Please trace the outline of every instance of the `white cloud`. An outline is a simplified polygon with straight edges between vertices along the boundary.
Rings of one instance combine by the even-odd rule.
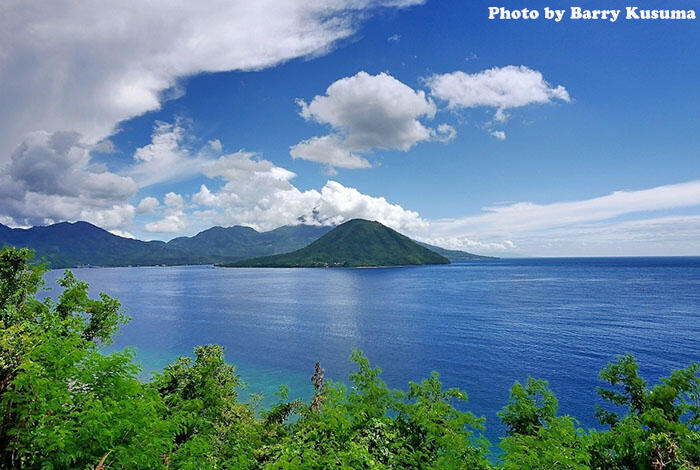
[[[455,138],[457,134],[456,129],[452,126],[448,124],[443,123],[443,124],[438,125],[436,130],[432,132],[432,139],[443,143],[447,143],[451,141]]]
[[[334,224],[358,217],[377,220],[399,230],[415,229],[426,226],[426,222],[415,212],[406,210],[396,204],[391,204],[383,198],[366,195],[334,181],[328,181],[320,191],[313,189],[301,191],[290,182],[296,174],[259,158],[256,154],[242,152],[226,155],[204,167],[204,174],[211,178],[223,181],[223,185],[218,191],[213,191],[203,184],[191,200],[201,208],[193,214],[209,224],[226,225],[248,225],[260,230],[268,230],[283,225],[305,222],[311,224]]]
[[[145,226],[146,231],[160,233],[181,233],[187,226],[187,216],[181,211],[167,215],[163,218],[155,222],[147,223]]]
[[[561,85],[553,87],[545,80],[541,72],[522,66],[510,66],[496,67],[476,73],[470,74],[460,71],[443,74],[436,74],[426,79],[425,83],[430,88],[431,96],[448,102],[448,107],[452,109],[483,107],[491,107],[496,108],[495,121],[505,121],[508,117],[505,110],[533,104],[549,103],[558,100],[566,102],[571,101],[568,91]]]
[[[110,233],[124,238],[135,239],[134,235],[129,232],[121,230],[113,229],[114,230],[110,230]]]
[[[700,251],[700,215],[670,216],[653,216],[630,220],[608,220],[530,230],[517,233],[517,246],[507,250],[483,250],[484,253],[522,254],[540,256],[639,256],[662,255],[698,255]]]
[[[700,180],[633,191],[617,191],[607,195],[584,200],[543,204],[524,202],[486,208],[482,214],[455,219],[448,219],[432,221],[429,229],[421,234],[425,239],[439,240],[456,247],[464,237],[486,244],[498,244],[514,243],[519,251],[530,255],[559,256],[619,254],[639,254],[668,253],[682,246],[684,254],[700,252],[700,238],[692,238],[700,229],[698,216],[677,217],[663,220],[673,220],[675,224],[664,229],[660,218],[653,215],[658,211],[700,207]],[[645,236],[646,240],[637,239],[634,245],[625,245],[625,237],[633,237],[633,232],[635,237]],[[672,243],[676,236],[682,239],[682,243]],[[635,220],[617,220],[623,217]],[[655,240],[655,234],[664,236]],[[666,248],[653,251],[662,246]]]
[[[310,139],[304,140],[290,148],[290,155],[296,159],[298,158],[325,164],[331,169],[334,167],[339,167],[351,169],[367,168],[371,166],[370,162],[364,158],[353,153],[344,148],[342,139],[335,135],[327,135],[320,137],[314,137]]]
[[[320,197],[312,210],[311,218],[315,218],[326,223],[338,224],[354,218],[361,218],[378,221],[399,231],[415,232],[428,227],[428,222],[420,217],[417,212],[404,209],[401,205],[389,203],[384,197],[377,197],[364,194],[353,188],[346,187],[335,181],[328,181],[321,191]],[[310,219],[307,214],[305,220]]]
[[[547,204],[537,204],[526,202],[517,203],[506,206],[502,206],[487,208],[488,214],[483,217],[491,217],[508,218],[512,227],[525,228],[547,226],[555,226],[609,219],[630,213],[654,211],[675,208],[696,206],[700,205],[700,181],[689,182],[662,186],[649,189],[630,191],[617,191],[607,195],[580,201],[562,202]]]
[[[550,251],[555,255],[574,250],[581,255],[609,256],[632,255],[697,255],[700,251],[700,215],[684,215],[682,216],[665,216],[609,223],[595,223],[574,227],[565,227],[549,231],[546,242]]]
[[[419,142],[433,140],[445,141],[453,139],[456,132],[452,127],[445,124],[440,125],[437,131],[425,126],[419,119],[433,119],[438,108],[423,92],[415,90],[386,73],[371,75],[363,71],[353,76],[340,79],[329,86],[325,95],[316,96],[308,104],[303,100],[297,100],[301,108],[300,114],[304,119],[331,126],[332,134],[305,140],[292,147],[290,152],[293,157],[323,163],[330,167],[353,168],[364,168],[370,166],[369,162],[358,154],[367,153],[375,149],[395,149],[407,151]]]
[[[92,153],[110,154],[116,152],[116,148],[113,142],[109,139],[105,139],[95,144],[92,148]]]
[[[203,72],[262,69],[296,57],[324,54],[339,40],[356,32],[358,22],[374,7],[400,8],[420,3],[424,0],[280,0],[238,1],[224,0],[176,1],[164,0],[85,3],[79,0],[5,0],[0,18],[0,104],[0,165],[8,161],[11,152],[29,131],[44,130],[51,132],[68,129],[79,133],[87,144],[95,144],[112,134],[119,122],[159,108],[163,99],[184,93],[177,83],[180,78]]]
[[[220,140],[218,139],[213,139],[215,140],[210,140],[208,143],[211,148],[216,152],[219,153],[223,150],[223,146]]]
[[[271,162],[259,159],[257,154],[241,150],[235,153],[222,156],[216,160],[208,163],[202,167],[202,173],[210,178],[222,178],[230,182],[234,181],[238,184],[244,184],[248,187],[253,188],[257,186],[272,186],[281,189],[287,189],[291,186],[289,182],[295,175],[292,171],[276,166]]]
[[[164,199],[164,203],[167,208],[174,210],[182,210],[185,205],[184,200],[182,196],[173,192],[170,192],[165,195]]]
[[[10,176],[16,181],[22,183],[27,191],[61,196],[76,197],[81,196],[91,199],[118,199],[127,197],[135,193],[137,188],[133,181],[110,172],[103,168],[90,166],[90,147],[80,144],[78,135],[71,132],[60,132],[52,134],[40,131],[29,134],[23,143],[13,154],[9,169]]]
[[[11,160],[0,172],[0,204],[4,216],[12,218],[17,225],[32,225],[44,223],[48,220],[67,221],[85,220],[107,228],[119,227],[129,223],[133,218],[135,208],[126,202],[139,188],[131,178],[118,175],[109,171],[103,166],[90,164],[90,147],[81,143],[78,134],[71,132],[52,133],[37,131],[27,135],[23,142],[13,153]]]
[[[449,249],[466,251],[478,254],[487,253],[491,254],[496,253],[500,254],[505,253],[514,253],[518,247],[510,240],[506,240],[494,242],[487,242],[471,239],[467,236],[457,236],[430,238],[426,238],[419,235],[416,239],[432,245]]]
[[[199,192],[193,195],[192,199],[193,203],[204,206],[215,207],[219,207],[223,205],[221,199],[217,196],[213,194],[205,184],[201,184]]]
[[[176,120],[175,124],[156,122],[150,143],[137,149],[133,156],[135,163],[126,173],[137,182],[141,188],[166,181],[172,183],[182,179],[191,177],[199,172],[202,165],[211,159],[210,151],[216,151],[217,144],[210,144],[193,155],[185,144],[187,130],[180,120]],[[216,141],[220,147],[220,142]]]
[[[506,133],[503,131],[499,131],[493,130],[489,132],[491,136],[492,136],[499,140],[504,141],[506,138]]]
[[[110,208],[94,207],[77,207],[73,204],[79,205],[80,201],[56,201],[55,205],[52,202],[41,197],[37,197],[36,202],[44,201],[49,206],[60,208],[63,203],[65,208],[71,208],[62,216],[55,217],[56,221],[66,220],[73,221],[81,220],[90,222],[100,227],[109,229],[129,226],[133,220],[134,216],[134,207],[129,203],[113,204]],[[47,209],[44,213],[51,213]],[[72,213],[72,217],[67,215]]]
[[[154,212],[159,206],[159,201],[155,198],[150,196],[142,199],[136,208],[136,214],[149,214]]]
[[[186,229],[189,222],[189,218],[185,211],[185,201],[182,195],[172,192],[168,192],[164,197],[164,216],[159,220],[145,224],[145,229],[147,232],[170,233],[179,233]]]
[[[424,92],[414,90],[386,73],[382,73],[373,76],[365,72],[360,72],[353,76],[340,79],[329,86],[324,96],[317,96],[308,104],[302,100],[297,101],[301,107],[300,114],[306,119],[329,125],[343,135],[348,148],[359,150],[366,150],[370,148],[395,148],[407,150],[420,141],[429,139],[430,131],[417,120],[421,117],[433,118],[436,112],[436,105],[426,98]]]

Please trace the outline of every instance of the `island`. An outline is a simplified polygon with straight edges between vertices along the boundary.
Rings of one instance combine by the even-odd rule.
[[[372,267],[441,264],[450,264],[449,259],[415,242],[409,238],[378,222],[361,219],[353,219],[338,226],[304,248],[289,253],[255,258],[221,265],[225,267]]]

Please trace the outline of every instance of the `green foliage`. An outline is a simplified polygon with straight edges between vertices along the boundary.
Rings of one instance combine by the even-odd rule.
[[[411,383],[408,393],[389,389],[380,378],[381,369],[372,367],[362,353],[355,351],[351,357],[359,369],[351,375],[352,386],[349,391],[341,384],[331,383],[325,384],[320,408],[308,407],[300,409],[300,419],[291,425],[285,438],[269,450],[268,468],[292,468],[325,469],[329,468],[360,469],[447,469],[457,468],[484,469],[490,468],[487,458],[487,442],[474,435],[474,430],[482,430],[483,419],[454,408],[453,400],[466,401],[466,394],[456,389],[443,390],[436,374],[420,383]]]
[[[34,296],[42,286],[43,268],[27,264],[31,254],[26,250],[2,249],[0,257],[0,469],[178,468],[183,469],[441,469],[700,470],[700,362],[672,372],[651,389],[639,375],[635,359],[627,354],[605,367],[599,376],[609,387],[600,389],[600,395],[613,409],[599,408],[598,415],[608,430],[584,432],[570,416],[557,416],[557,401],[545,382],[531,378],[512,387],[510,400],[499,414],[509,431],[499,444],[503,452],[497,465],[488,461],[488,442],[481,437],[484,419],[462,410],[468,395],[457,389],[444,389],[436,373],[403,391],[388,389],[380,373],[359,350],[351,355],[358,369],[350,376],[350,387],[326,380],[319,363],[312,379],[314,395],[310,402],[290,401],[286,387],[279,389],[277,402],[267,410],[255,411],[256,404],[239,402],[240,379],[233,366],[225,362],[223,349],[216,345],[197,347],[194,358],[181,357],[146,384],[136,379],[139,370],[130,351],[104,355],[97,348],[110,342],[117,328],[126,321],[118,301],[102,293],[97,300],[88,297],[88,286],[67,271],[59,282],[63,290],[56,300],[37,301]]]
[[[502,468],[506,470],[545,469],[559,469],[582,470],[589,469],[591,458],[589,453],[587,436],[582,429],[578,428],[576,421],[568,416],[562,417],[552,417],[548,419],[546,424],[537,427],[533,434],[512,434],[502,440],[500,446],[504,452]]]
[[[41,284],[42,267],[28,267],[29,251],[4,249],[0,254],[3,328],[0,337],[0,363],[2,378],[0,386],[0,409],[3,415],[0,430],[0,465],[4,468],[90,468],[109,451],[111,460],[127,468],[152,459],[154,452],[162,455],[166,448],[158,412],[159,397],[145,389],[135,377],[138,370],[129,352],[104,356],[97,351],[98,343],[108,342],[116,328],[125,320],[117,301],[104,294],[98,301],[87,298],[87,287],[67,272],[60,282],[64,289],[56,304],[50,300],[40,303],[33,298]],[[141,441],[148,442],[143,446],[136,446]]]
[[[218,468],[252,468],[255,460],[253,454],[258,443],[255,437],[259,432],[259,424],[256,420],[252,408],[237,401],[237,389],[240,385],[240,379],[235,373],[234,367],[225,363],[223,349],[217,345],[208,345],[195,348],[195,359],[193,363],[190,358],[180,357],[153,380],[150,386],[159,392],[167,408],[166,418],[176,427],[174,442],[176,446],[168,457],[169,462],[174,468],[193,469],[205,467]]]
[[[190,255],[199,257],[207,263],[225,263],[254,257],[271,255],[293,251],[306,246],[316,240],[329,231],[331,227],[307,225],[284,226],[267,232],[258,232],[250,227],[236,226],[226,228],[220,227],[212,227],[192,237],[178,237],[167,243],[168,247],[179,249]]]
[[[697,469],[700,464],[700,435],[698,431],[700,396],[700,363],[693,363],[687,369],[672,371],[670,377],[662,378],[659,383],[649,390],[646,382],[638,375],[638,366],[632,355],[623,355],[603,369],[599,377],[614,388],[599,388],[599,395],[618,409],[627,409],[623,416],[599,406],[596,413],[602,424],[608,424],[612,428],[606,433],[592,433],[591,453],[594,457],[592,468],[601,469],[655,469],[678,470]]]
[[[498,414],[508,429],[508,436],[501,441],[500,446],[504,452],[502,467],[508,470],[558,468],[576,470],[589,468],[590,457],[586,434],[577,425],[576,421],[568,416],[557,417],[558,402],[553,393],[549,390],[547,382],[529,377],[524,388],[520,383],[516,382],[511,389],[509,402]]]
[[[518,381],[513,385],[510,391],[510,402],[497,414],[507,427],[510,435],[517,434],[533,436],[537,434],[538,430],[550,420],[556,417],[558,402],[554,395],[548,388],[547,382],[529,377],[524,388]]]
[[[44,268],[40,266],[29,266],[27,260],[33,255],[27,248],[18,250],[4,249],[0,252],[0,295],[0,318],[3,328],[9,327],[15,322],[23,320],[17,316],[23,313],[29,313],[32,309],[27,309],[25,304],[38,290],[41,285]]]
[[[630,411],[638,415],[644,411],[647,391],[646,387],[646,383],[642,378],[638,376],[638,365],[632,356],[628,354],[619,358],[617,362],[611,363],[599,373],[600,379],[622,390],[598,388],[598,393],[605,400],[619,406],[626,406]],[[598,405],[595,412],[601,423],[613,426],[619,422],[619,417],[616,413],[608,411]]]

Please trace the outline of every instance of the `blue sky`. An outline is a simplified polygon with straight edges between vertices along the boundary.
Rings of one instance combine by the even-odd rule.
[[[123,235],[165,240],[217,225],[249,225],[261,230],[298,222],[330,224],[356,217],[376,219],[411,236],[452,248],[503,256],[700,255],[700,85],[700,36],[696,20],[625,20],[625,1],[586,2],[586,9],[623,9],[619,20],[569,20],[569,2],[530,2],[516,6],[542,10],[547,6],[568,10],[563,20],[488,20],[489,2],[399,0],[219,2],[128,2],[107,7],[62,0],[45,7],[41,2],[10,2],[3,17],[0,92],[3,125],[0,134],[0,222],[16,227],[84,219]],[[637,3],[642,9],[693,9],[694,1]]]

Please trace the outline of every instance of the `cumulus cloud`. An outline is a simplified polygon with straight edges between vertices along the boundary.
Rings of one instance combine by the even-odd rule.
[[[17,225],[32,225],[65,220],[85,220],[108,228],[119,227],[133,220],[134,207],[125,202],[139,190],[136,184],[131,178],[118,175],[109,171],[103,166],[90,164],[90,147],[80,142],[79,135],[73,132],[60,132],[52,133],[37,131],[27,135],[21,145],[14,151],[10,162],[3,167],[0,182],[0,204],[6,217],[12,218]]]
[[[420,90],[415,90],[386,73],[374,75],[362,71],[353,76],[340,79],[329,86],[325,94],[316,96],[308,103],[301,99],[297,101],[301,109],[299,114],[307,120],[330,126],[333,132],[325,136],[311,138],[291,147],[291,157],[323,163],[329,167],[352,168],[364,168],[370,166],[369,161],[359,155],[377,149],[394,149],[407,151],[419,142],[431,140],[450,141],[456,133],[455,129],[445,124],[440,125],[437,130],[427,127],[419,119],[433,119],[438,107]]]
[[[27,191],[52,195],[73,197],[82,196],[89,199],[110,199],[127,197],[135,193],[137,187],[131,179],[122,177],[98,167],[90,167],[89,148],[79,143],[79,135],[72,132],[60,132],[52,134],[39,131],[29,135],[18,149],[14,152],[9,169],[9,173],[15,181],[21,182]]]
[[[185,204],[183,197],[179,194],[172,192],[170,192],[165,195],[164,199],[164,203],[167,208],[174,210],[181,210],[184,208]]]
[[[202,169],[203,174],[211,178],[221,178],[229,182],[235,182],[251,189],[268,186],[280,189],[287,189],[292,186],[289,182],[296,174],[259,157],[256,153],[243,151],[238,152],[222,156],[216,160],[208,163]]]
[[[187,218],[183,211],[178,211],[178,212],[166,215],[165,217],[157,221],[145,224],[145,230],[149,232],[164,233],[181,233],[187,226]]]
[[[356,217],[376,219],[399,230],[426,224],[417,214],[390,203],[383,198],[369,196],[331,181],[319,190],[312,189],[303,191],[292,184],[295,173],[263,159],[256,153],[243,151],[222,155],[215,154],[222,146],[209,142],[201,149],[190,149],[187,143],[196,141],[185,128],[177,124],[157,123],[151,143],[135,150],[133,167],[121,170],[131,176],[120,176],[101,166],[91,164],[89,147],[81,143],[76,133],[61,134],[42,132],[32,134],[15,154],[12,161],[0,178],[0,197],[3,221],[13,226],[52,223],[63,220],[86,220],[121,234],[137,230],[133,216],[138,215],[144,231],[165,234],[182,232],[193,226],[204,228],[213,223],[223,225],[242,224],[264,229],[303,222],[314,224],[332,224]],[[134,179],[145,185],[155,181],[145,177],[152,171],[173,175],[186,173],[180,168],[188,168],[188,177],[203,176],[209,179],[192,195],[167,192],[160,201],[153,196],[143,197],[135,207],[127,202],[139,189]]]
[[[159,206],[159,202],[156,198],[148,196],[142,199],[136,208],[136,214],[149,214],[154,212]]]
[[[436,112],[436,105],[426,98],[424,91],[416,91],[386,73],[371,75],[365,72],[360,72],[353,76],[340,79],[330,85],[323,96],[317,96],[308,104],[302,100],[297,101],[301,108],[300,114],[306,119],[329,125],[342,134],[349,148],[364,150],[374,147],[408,150],[419,141],[430,138],[430,130],[417,120],[421,117],[433,118]]]
[[[199,192],[193,195],[192,200],[194,204],[204,206],[215,207],[219,207],[223,205],[221,200],[219,196],[213,194],[205,184],[201,184]]]
[[[457,133],[455,128],[448,124],[444,123],[437,126],[437,129],[432,132],[432,138],[440,142],[447,143],[451,141],[456,137]]]
[[[263,69],[293,58],[321,54],[330,50],[335,42],[354,33],[360,20],[369,10],[380,7],[400,8],[422,3],[423,0],[282,0],[239,1],[219,0],[183,1],[157,0],[145,2],[138,0],[88,3],[77,0],[8,0],[2,3],[5,14],[0,15],[0,101],[3,105],[0,114],[0,165],[7,162],[12,151],[27,133],[37,130],[56,131],[69,129],[82,135],[86,143],[95,144],[112,134],[119,122],[159,108],[163,100],[184,92],[178,84],[178,79],[202,72]]]
[[[199,191],[192,196],[192,202],[200,206],[194,215],[212,224],[225,225],[241,224],[264,230],[272,229],[281,225],[302,223],[332,225],[357,217],[377,220],[399,230],[411,230],[426,226],[426,222],[415,212],[407,210],[396,204],[389,203],[385,198],[366,195],[353,188],[348,188],[335,181],[328,181],[320,191],[313,189],[302,191],[291,183],[296,174],[262,159],[256,154],[243,151],[223,156],[203,168],[204,175],[224,183],[218,190],[211,190],[206,184],[202,184]]]
[[[506,133],[503,131],[499,131],[493,130],[489,132],[491,136],[492,136],[499,140],[504,141],[506,138]]]
[[[172,192],[168,192],[164,197],[164,216],[159,220],[145,224],[145,229],[147,232],[170,233],[181,233],[188,225],[188,216],[185,212],[185,201],[182,195]]]
[[[407,232],[414,232],[427,228],[428,222],[420,217],[417,212],[405,209],[399,205],[388,202],[384,197],[377,197],[364,194],[354,188],[346,187],[335,181],[328,181],[321,190],[321,195],[310,214],[303,216],[302,220],[319,220],[326,224],[338,224],[354,218],[361,218],[378,221],[397,230]]]
[[[209,142],[207,146],[193,154],[185,144],[187,130],[184,124],[177,118],[175,124],[157,121],[151,137],[151,142],[135,151],[133,158],[135,163],[126,173],[142,187],[144,187],[163,182],[176,182],[181,179],[190,177],[200,171],[201,166],[212,158],[208,151],[221,152],[221,146],[220,140]]]
[[[508,116],[506,110],[533,104],[542,104],[560,100],[566,102],[572,101],[568,92],[562,85],[553,87],[545,80],[542,73],[524,66],[510,66],[496,67],[473,74],[457,71],[450,73],[433,75],[425,80],[432,96],[438,99],[446,101],[451,109],[483,107],[496,108],[495,121],[506,121]]]
[[[329,168],[339,167],[351,169],[367,168],[372,166],[369,161],[362,157],[352,153],[344,147],[342,139],[336,135],[328,135],[320,137],[314,137],[310,139],[304,140],[290,148],[290,154],[294,159],[298,158],[325,164]]]
[[[216,152],[220,152],[224,149],[223,148],[221,141],[218,139],[213,139],[215,140],[210,140],[208,143],[211,148]]]

